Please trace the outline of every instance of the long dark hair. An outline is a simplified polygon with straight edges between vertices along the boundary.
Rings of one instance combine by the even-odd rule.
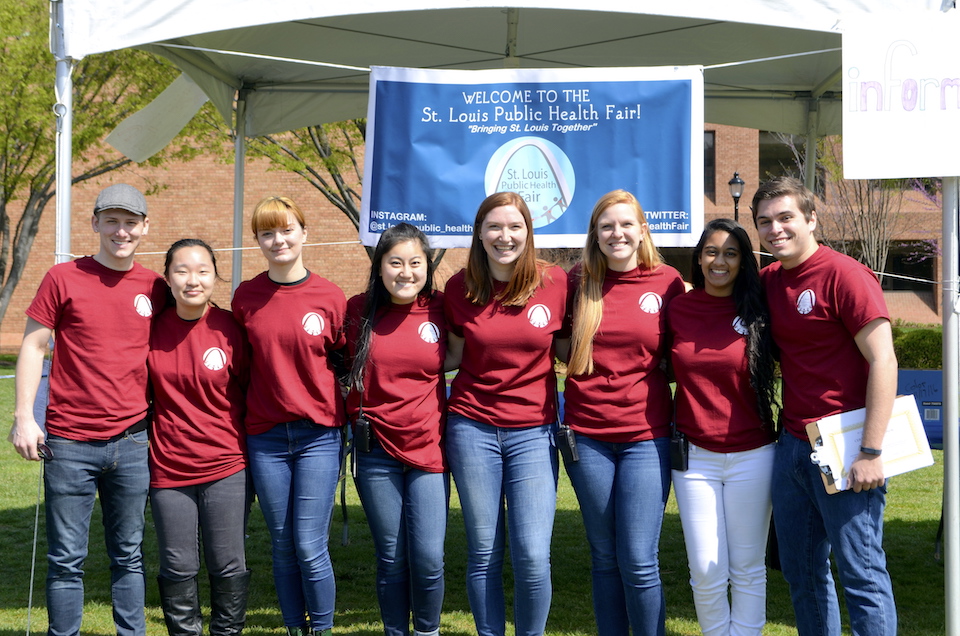
[[[355,348],[355,354],[347,379],[348,386],[362,393],[364,389],[363,380],[364,372],[369,356],[374,327],[380,311],[392,303],[392,297],[383,282],[380,273],[383,259],[397,244],[409,241],[417,242],[425,254],[427,270],[425,284],[418,294],[417,302],[428,301],[434,294],[433,284],[435,265],[433,258],[433,251],[425,234],[415,226],[404,222],[391,227],[382,233],[371,260],[371,267],[369,279],[365,294],[365,302]]]
[[[776,401],[776,373],[774,357],[774,346],[771,331],[769,314],[765,304],[758,266],[751,241],[744,228],[734,220],[723,218],[710,221],[706,226],[694,251],[692,259],[692,278],[694,288],[705,289],[705,279],[699,260],[706,242],[717,231],[727,232],[737,242],[741,257],[739,272],[734,282],[733,296],[739,317],[747,331],[747,358],[750,375],[750,383],[757,396],[759,413],[764,424],[774,426],[773,411]]]

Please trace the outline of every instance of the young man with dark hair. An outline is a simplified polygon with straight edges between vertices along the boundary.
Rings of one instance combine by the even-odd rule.
[[[896,393],[897,373],[889,316],[878,280],[870,270],[853,259],[819,244],[814,236],[817,220],[814,195],[796,179],[782,177],[763,183],[753,199],[752,212],[762,245],[779,261],[762,270],[762,277],[770,312],[774,338],[780,350],[783,379],[783,431],[777,444],[773,481],[773,509],[783,573],[790,586],[799,635],[839,636],[841,631],[838,599],[830,568],[829,556],[832,551],[849,612],[851,628],[855,636],[895,636],[898,622],[882,541],[886,487],[880,451]],[[817,467],[810,459],[811,447],[804,426],[825,416],[866,407],[866,417],[860,453],[850,468],[851,489],[832,495],[826,492]]]
[[[27,310],[28,319],[17,364],[15,416],[10,439],[21,456],[29,460],[45,459],[44,476],[48,549],[47,601],[50,636],[72,636],[80,633],[84,601],[83,574],[92,512],[98,493],[101,501],[106,546],[110,562],[114,622],[119,636],[145,635],[144,600],[144,575],[141,552],[145,505],[149,487],[147,427],[148,423],[147,368],[148,341],[153,308],[163,303],[166,288],[161,277],[134,262],[134,255],[149,226],[145,197],[134,187],[118,183],[103,190],[96,200],[91,223],[101,242],[96,255],[53,266],[44,277],[34,301]],[[45,432],[37,423],[33,413],[45,351],[52,334],[56,334]]]

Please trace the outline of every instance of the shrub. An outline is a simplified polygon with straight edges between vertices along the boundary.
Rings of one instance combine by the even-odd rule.
[[[907,369],[942,369],[942,331],[937,329],[916,329],[903,332],[894,340],[894,346],[900,368]]]

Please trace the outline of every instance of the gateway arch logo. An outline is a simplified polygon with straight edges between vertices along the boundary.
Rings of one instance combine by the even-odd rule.
[[[202,358],[204,366],[210,370],[215,371],[223,369],[227,363],[227,357],[225,352],[219,347],[211,347],[204,353]]]
[[[136,295],[134,299],[134,308],[139,315],[143,317],[151,317],[153,313],[153,307],[151,299],[146,295],[141,293]]]
[[[576,182],[572,164],[562,149],[547,140],[530,135],[510,140],[499,147],[488,162],[484,182],[485,190],[487,195],[503,191],[513,191],[523,197],[530,211],[534,229],[546,226],[560,218],[569,206],[574,194]]]
[[[662,297],[658,294],[654,292],[645,292],[640,298],[638,302],[640,308],[644,313],[651,314],[655,314],[659,313],[662,307],[663,303]]]
[[[312,336],[318,336],[322,334],[325,325],[323,317],[319,313],[313,312],[309,312],[303,316],[301,323],[305,332]]]
[[[437,325],[430,321],[425,321],[418,327],[418,334],[424,342],[431,344],[439,342],[440,338],[440,331]]]
[[[810,314],[816,306],[816,295],[814,291],[810,289],[805,289],[800,295],[797,300],[797,310],[799,314],[804,315]]]
[[[537,304],[528,309],[527,316],[530,324],[538,328],[543,328],[547,327],[551,319],[551,313],[549,308],[543,304]]]

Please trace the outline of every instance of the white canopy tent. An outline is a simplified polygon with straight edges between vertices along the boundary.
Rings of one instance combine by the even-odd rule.
[[[809,137],[840,132],[840,24],[861,15],[900,11],[936,11],[941,0],[821,0],[816,3],[796,3],[785,0],[740,0],[725,3],[697,0],[669,4],[654,0],[592,0],[528,1],[506,5],[480,0],[361,0],[347,5],[305,0],[264,3],[257,0],[144,0],[135,4],[118,0],[56,0],[52,1],[52,46],[58,62],[59,133],[69,136],[72,124],[68,74],[73,60],[104,51],[138,46],[168,58],[194,80],[238,133],[237,157],[242,156],[244,138],[365,115],[370,65],[440,68],[553,67],[704,65],[706,121],[805,135]],[[242,161],[236,161],[234,242],[242,238]],[[69,228],[69,188],[58,186],[57,210],[61,228]],[[60,144],[62,185],[69,183],[69,142]],[[69,254],[69,229],[58,230],[57,255]],[[812,181],[814,161],[809,161],[808,181]],[[239,251],[233,262],[239,272]]]
[[[481,0],[355,0],[349,4],[303,0],[268,3],[256,0],[52,0],[51,45],[57,60],[58,167],[57,200],[57,258],[70,253],[71,101],[70,70],[74,61],[91,54],[137,46],[168,58],[197,84],[238,132],[237,156],[242,159],[244,138],[366,115],[369,67],[373,65],[455,69],[703,65],[705,82],[706,121],[805,135],[809,138],[841,132],[841,29],[864,15],[898,12],[938,11],[953,0],[820,0],[811,3],[788,0],[690,0],[668,3],[658,0],[531,0],[506,3]],[[948,536],[948,633],[960,633],[955,603],[960,591],[957,533]],[[944,198],[944,262],[956,264],[956,184],[950,183]],[[236,161],[234,242],[241,244],[243,160]],[[957,427],[956,391],[946,390],[945,423]],[[945,353],[945,377],[956,378],[957,344],[954,340]],[[944,318],[955,316],[956,288],[944,292]],[[947,524],[958,525],[957,509],[948,506]],[[241,271],[238,251],[233,271]]]

